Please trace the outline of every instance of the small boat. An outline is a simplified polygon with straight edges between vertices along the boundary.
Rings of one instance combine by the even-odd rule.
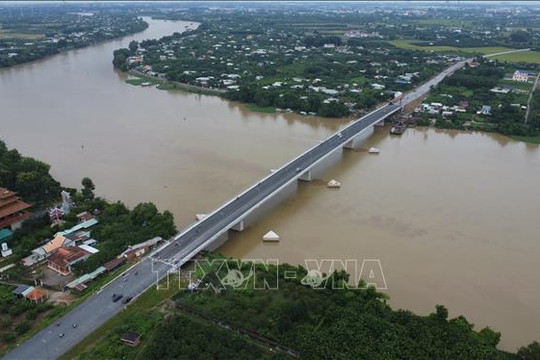
[[[327,185],[328,188],[339,188],[341,187],[341,183],[333,179],[329,181]]]
[[[380,152],[380,150],[379,149],[374,147],[371,147],[368,149],[368,153],[373,154],[379,154]]]
[[[273,242],[277,242],[280,240],[280,236],[276,233],[274,231],[270,231],[264,235],[263,238],[264,241]]]

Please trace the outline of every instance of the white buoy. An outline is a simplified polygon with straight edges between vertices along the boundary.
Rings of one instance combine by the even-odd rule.
[[[333,179],[329,181],[327,185],[328,188],[339,188],[341,187],[341,183]]]
[[[269,231],[263,236],[263,240],[266,241],[278,241],[280,240],[280,236],[276,233],[273,231]]]
[[[196,214],[196,219],[197,221],[201,221],[202,220],[208,216],[208,214]]]
[[[368,153],[373,154],[379,154],[380,152],[380,150],[378,148],[372,147],[370,149],[369,147]]]

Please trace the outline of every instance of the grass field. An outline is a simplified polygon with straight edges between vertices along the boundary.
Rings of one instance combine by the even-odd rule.
[[[250,104],[246,104],[246,106],[249,110],[257,112],[268,113],[274,113],[276,112],[275,107],[270,106],[268,107],[262,107],[252,103],[248,103]]]
[[[162,83],[158,85],[157,88],[161,90],[171,90],[176,89],[176,86],[174,84],[170,83]]]
[[[536,51],[528,51],[526,52],[520,52],[502,55],[492,57],[492,59],[496,59],[501,61],[516,62],[523,62],[527,63],[540,64],[540,52]]]
[[[36,40],[45,38],[45,35],[43,34],[20,33],[15,33],[0,29],[0,39],[19,39],[32,40]]]
[[[418,20],[414,20],[413,23],[427,25],[437,25],[453,27],[458,27],[466,25],[471,25],[473,22],[470,20],[447,19],[446,19],[420,19]]]
[[[536,144],[540,144],[540,136],[510,136],[512,139],[525,142],[527,143]]]
[[[474,53],[489,54],[507,51],[514,50],[506,47],[472,47],[460,48],[452,46],[422,46],[416,45],[414,40],[395,40],[390,42],[391,44],[399,48],[407,49],[412,50],[431,51],[440,52],[451,52]]]

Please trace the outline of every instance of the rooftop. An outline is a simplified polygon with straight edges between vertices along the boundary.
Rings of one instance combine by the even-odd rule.
[[[6,240],[12,236],[12,232],[8,229],[1,229],[0,232],[0,242],[2,242]]]
[[[13,294],[21,296],[29,287],[30,286],[25,285],[21,285],[12,291]]]
[[[16,222],[23,220],[31,214],[19,213],[31,207],[31,205],[20,200],[19,199],[16,192],[11,191],[5,188],[0,187],[0,228],[6,227]]]
[[[70,247],[60,246],[48,259],[48,261],[53,263],[61,267],[65,267],[76,261],[81,258],[89,254],[90,253],[86,251],[77,246]]]
[[[129,345],[134,346],[138,344],[140,340],[141,335],[137,333],[129,331],[123,334],[121,338],[121,341]]]

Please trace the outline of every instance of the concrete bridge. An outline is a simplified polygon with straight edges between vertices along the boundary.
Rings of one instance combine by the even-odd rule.
[[[363,140],[372,134],[374,130],[374,126],[400,111],[402,105],[388,104],[358,119],[340,131],[327,138],[290,161],[277,170],[272,171],[269,175],[240,194],[224,204],[203,219],[189,227],[172,239],[170,244],[153,254],[156,260],[166,262],[175,267],[181,266],[202,250],[214,250],[226,241],[229,230],[242,231],[249,224],[255,221],[268,210],[275,206],[290,194],[296,191],[297,181],[310,181],[321,176],[326,169],[340,160],[344,148],[354,149],[359,147]]]
[[[61,356],[127,306],[120,301],[112,302],[112,294],[122,294],[124,298],[131,297],[135,298],[154,285],[170,271],[181,266],[202,250],[216,248],[225,241],[229,230],[242,231],[245,227],[296,190],[297,181],[309,181],[318,177],[330,166],[340,160],[343,148],[356,148],[373,132],[374,126],[400,111],[403,106],[427,93],[431,87],[464,65],[465,60],[449,67],[433,78],[404,96],[400,105],[389,104],[377,109],[352,123],[337,133],[324,140],[270,174],[259,182],[224,204],[202,220],[192,225],[177,235],[169,242],[110,282],[82,303],[71,310],[55,323],[46,327],[7,354],[3,359],[51,359]]]
[[[339,161],[344,148],[355,148],[374,131],[374,126],[400,111],[401,105],[388,104],[355,121],[337,133],[327,138],[273,172],[259,182],[224,204],[203,219],[184,230],[151,255],[138,263],[105,286],[94,295],[62,317],[56,324],[52,324],[42,330],[6,355],[3,359],[49,359],[59,357],[124,308],[122,301],[112,302],[113,294],[121,294],[125,298],[138,296],[168,274],[187,262],[202,250],[213,250],[226,241],[229,230],[241,231],[248,225],[284,199],[296,191],[297,181],[310,181],[318,177],[330,166]]]

